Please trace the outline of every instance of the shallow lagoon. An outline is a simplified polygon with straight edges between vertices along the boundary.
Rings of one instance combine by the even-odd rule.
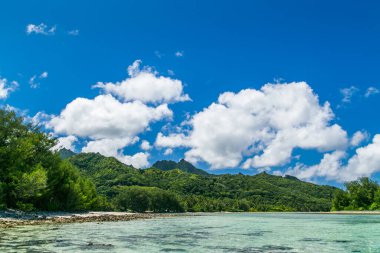
[[[200,216],[184,216],[169,218],[160,218],[148,220],[135,220],[126,222],[88,223],[30,226],[4,229],[0,229],[0,252],[198,252],[320,252],[380,252],[380,215],[338,215],[283,213],[241,213],[237,214],[208,214]]]

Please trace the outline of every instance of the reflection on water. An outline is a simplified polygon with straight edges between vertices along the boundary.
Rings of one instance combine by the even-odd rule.
[[[138,220],[126,222],[94,223],[30,226],[7,229],[0,229],[0,252],[144,252],[271,252],[275,253],[294,252],[380,252],[380,216],[356,215],[342,215],[290,214],[280,213],[276,214],[211,214],[203,216],[197,216],[155,219],[151,220]]]

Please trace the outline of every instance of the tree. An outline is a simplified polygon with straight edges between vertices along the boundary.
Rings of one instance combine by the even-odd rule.
[[[376,192],[379,186],[376,182],[371,180],[367,177],[363,177],[355,181],[349,182],[344,185],[346,186],[350,199],[350,205],[355,209],[359,209],[368,210],[370,206],[374,201],[375,192]]]
[[[68,162],[60,159],[59,155],[52,151],[52,150],[57,141],[44,133],[36,126],[29,123],[25,123],[23,118],[17,116],[14,111],[0,110],[0,208],[18,208],[26,210],[38,209],[41,210],[83,210],[95,208],[97,203],[98,199],[95,187],[89,180],[85,179],[79,174],[78,169]]]
[[[343,210],[350,205],[350,201],[349,197],[347,193],[341,190],[336,190],[334,194],[334,197],[332,201],[332,211],[338,211]]]
[[[139,187],[129,187],[124,189],[116,196],[114,200],[117,207],[118,208],[123,211],[131,210],[137,212],[144,212],[148,210],[150,204],[150,200],[148,195],[146,191]]]

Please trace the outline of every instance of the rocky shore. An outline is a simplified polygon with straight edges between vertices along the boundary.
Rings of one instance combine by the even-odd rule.
[[[54,224],[74,223],[93,222],[105,222],[128,221],[138,219],[147,219],[163,217],[169,217],[181,215],[182,214],[173,214],[167,213],[163,214],[157,213],[139,213],[117,212],[96,212],[76,213],[54,212],[48,212],[26,213],[18,211],[12,210],[7,211],[0,211],[0,228],[8,228],[18,226],[31,225]]]

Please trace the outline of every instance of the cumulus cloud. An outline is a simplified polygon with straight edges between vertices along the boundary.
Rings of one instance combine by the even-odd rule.
[[[147,140],[143,140],[140,146],[141,149],[147,151],[151,149],[152,149],[152,147],[148,141]]]
[[[340,92],[342,96],[342,102],[345,103],[350,103],[352,99],[352,97],[360,90],[357,87],[353,86],[350,87],[341,89]]]
[[[19,85],[18,82],[14,81],[13,81],[9,83],[7,79],[3,78],[0,78],[0,100],[3,100],[8,98],[10,94],[11,93],[16,90]]]
[[[289,169],[285,174],[293,175],[300,179],[305,180],[310,180],[316,177],[323,177],[329,180],[336,180],[341,177],[342,159],[348,155],[343,151],[333,151],[335,152],[325,154],[319,164],[311,166],[307,166],[303,164],[298,164],[293,168]]]
[[[78,141],[78,138],[74,136],[70,135],[70,136],[61,137],[57,139],[57,143],[53,149],[54,150],[59,150],[64,148],[68,149],[72,151],[75,151],[75,147],[74,143]]]
[[[361,143],[369,138],[369,134],[367,132],[363,131],[357,131],[352,137],[350,141],[351,146],[355,147],[360,145]]]
[[[158,133],[155,143],[155,146],[158,147],[169,147],[173,148],[180,147],[185,147],[189,145],[189,143],[190,139],[183,134],[182,133],[178,134],[171,134],[167,136],[165,136],[161,133]]]
[[[183,89],[181,81],[159,76],[150,67],[140,68],[140,61],[135,61],[128,69],[129,78],[119,84],[123,87],[116,88],[117,84],[105,84],[104,89],[112,89],[106,94],[101,94],[92,99],[86,98],[77,98],[66,105],[59,115],[46,115],[42,113],[37,116],[35,120],[43,124],[46,128],[51,130],[56,136],[72,136],[86,143],[82,148],[82,152],[98,152],[106,156],[111,156],[116,158],[124,163],[132,165],[138,168],[146,167],[149,163],[148,159],[150,154],[148,152],[152,147],[148,141],[142,140],[140,147],[144,152],[140,152],[133,155],[126,154],[126,148],[137,143],[140,140],[138,135],[146,131],[150,130],[150,125],[155,122],[165,120],[170,120],[174,114],[169,108],[167,102],[180,101],[185,100],[189,97],[183,93]],[[145,89],[154,91],[159,94],[149,93],[147,97],[143,93]],[[61,139],[67,142],[71,140],[74,144],[74,138]],[[126,94],[122,95],[124,87]],[[164,92],[170,93],[168,97]],[[69,146],[70,142],[64,145]]]
[[[367,98],[373,95],[379,94],[380,92],[378,88],[374,87],[369,87],[366,91],[365,95],[363,95]]]
[[[208,163],[215,169],[239,166],[245,157],[249,157],[243,162],[246,168],[252,167],[261,168],[284,165],[292,159],[292,152],[295,148],[308,149],[314,149],[323,152],[345,148],[348,144],[347,134],[338,124],[331,124],[334,115],[328,102],[320,105],[318,97],[305,82],[284,84],[267,84],[259,90],[251,89],[243,90],[237,93],[227,92],[220,95],[218,101],[193,116],[188,122],[191,128],[188,134],[182,132],[169,134],[165,137],[162,133],[158,134],[155,146],[172,148],[179,147],[186,147],[190,149],[185,153],[186,159],[192,162],[204,161]]]
[[[136,143],[140,139],[137,137],[126,137],[122,138],[106,139],[101,139],[88,142],[86,146],[82,148],[82,152],[90,152],[99,153],[105,156],[114,157],[126,164],[131,165],[137,168],[141,168],[145,167],[149,164],[148,160],[149,154],[141,152],[131,156],[127,155],[124,155],[123,149],[128,146]]]
[[[166,118],[172,117],[172,111],[168,108],[167,104],[163,104],[157,107],[150,107],[138,101],[123,103],[110,95],[100,95],[92,99],[78,98],[69,103],[59,116],[54,117],[48,125],[57,133],[71,135],[75,135],[81,137],[89,137],[93,139],[101,139],[106,138],[110,139],[134,136],[146,130],[150,123],[156,121]]]
[[[189,101],[190,97],[186,94],[183,93],[183,85],[180,80],[174,79],[168,77],[160,76],[149,67],[140,68],[141,62],[142,61],[138,60],[128,67],[129,78],[126,79],[120,82],[113,83],[109,82],[109,83],[98,82],[93,88],[100,88],[107,94],[111,94],[124,101],[140,101],[144,103],[169,103],[185,101]]]
[[[169,148],[164,151],[164,155],[171,155],[173,153],[173,149]]]
[[[131,165],[136,168],[144,168],[148,166],[149,164],[148,157],[149,159],[149,154],[147,153],[140,152],[130,156],[123,156],[122,158],[118,158],[119,160],[128,165]]]
[[[38,25],[32,24],[28,24],[26,28],[26,33],[29,34],[27,35],[35,33],[33,34],[50,35],[54,35],[56,30],[56,26],[48,27],[46,24],[42,23]]]
[[[344,159],[348,155],[342,151],[336,151],[332,153],[325,154],[323,158],[319,164],[312,166],[307,166],[303,164],[299,164],[293,168],[289,169],[286,173],[287,174],[293,175],[301,179],[311,179],[319,177],[323,177],[331,180],[335,180],[340,182],[351,181],[364,176],[368,177],[375,173],[380,171],[380,135],[376,134],[371,143],[366,146],[358,148],[353,156],[344,164]]]

